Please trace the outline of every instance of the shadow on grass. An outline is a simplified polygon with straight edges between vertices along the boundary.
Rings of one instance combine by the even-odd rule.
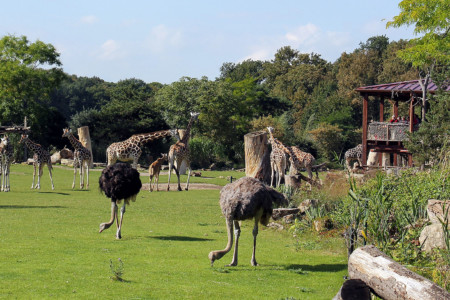
[[[287,265],[284,267],[286,270],[299,269],[306,271],[315,272],[337,272],[348,269],[347,268],[347,264],[328,264],[310,265],[290,264],[291,265]]]
[[[37,192],[40,194],[54,194],[66,196],[70,195],[69,193],[55,192]]]
[[[0,209],[22,209],[37,208],[41,209],[48,208],[68,208],[64,206],[38,206],[20,205],[0,205]]]
[[[157,236],[155,237],[149,237],[149,238],[161,240],[180,241],[211,241],[212,239],[201,238],[184,236]]]

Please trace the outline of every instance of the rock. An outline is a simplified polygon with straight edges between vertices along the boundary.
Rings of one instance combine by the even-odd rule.
[[[421,233],[419,240],[421,247],[424,251],[429,252],[433,249],[436,248],[440,248],[442,249],[446,247],[445,245],[444,236],[444,232],[441,224],[435,224],[437,223],[431,225],[425,226]]]
[[[284,229],[284,226],[275,222],[272,222],[270,223],[266,226],[274,228],[280,231]]]
[[[276,220],[288,215],[294,215],[299,213],[301,209],[297,208],[276,208],[278,209],[274,209],[272,215],[272,219]]]
[[[284,216],[284,218],[283,219],[286,224],[290,224],[294,222],[295,220],[295,215],[291,214],[289,215]]]
[[[320,232],[331,229],[333,228],[333,224],[330,218],[326,217],[323,218],[314,220],[313,225],[314,223],[314,227],[317,232]]]
[[[304,214],[310,207],[314,207],[314,208],[318,206],[319,201],[315,199],[306,199],[300,204],[298,208],[299,208],[299,212],[302,214]]]
[[[73,159],[73,151],[65,147],[58,153],[60,153],[60,157],[66,159]]]
[[[55,152],[51,157],[51,163],[53,164],[60,163],[61,159],[61,157],[60,152]]]

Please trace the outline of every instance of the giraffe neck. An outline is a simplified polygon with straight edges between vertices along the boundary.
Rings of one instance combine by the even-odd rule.
[[[188,140],[189,142],[190,134],[190,130],[194,121],[194,118],[191,117],[189,122],[182,139],[181,140],[182,143],[187,144]]]
[[[72,133],[68,133],[70,134],[67,136],[72,145],[76,150],[84,148],[84,147],[80,141],[76,139]]]
[[[26,146],[31,150],[31,151],[36,152],[42,148],[40,145],[33,142],[28,138],[25,141]]]
[[[159,131],[150,133],[134,135],[130,138],[132,142],[134,142],[140,145],[142,145],[148,142],[171,135],[171,134],[170,130],[162,130],[164,131]]]

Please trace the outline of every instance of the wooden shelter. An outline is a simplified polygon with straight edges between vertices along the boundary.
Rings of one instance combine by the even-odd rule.
[[[355,90],[363,97],[363,118],[362,125],[363,129],[362,140],[363,149],[362,158],[363,164],[366,165],[369,151],[381,153],[393,153],[393,165],[397,165],[398,155],[406,155],[408,159],[408,165],[412,167],[412,155],[405,147],[403,143],[407,136],[406,131],[412,132],[418,129],[419,124],[414,125],[414,107],[422,96],[422,89],[418,79],[412,81],[400,82],[360,87]],[[409,123],[392,123],[384,121],[385,107],[385,101],[386,99],[392,103],[393,109],[393,115],[398,119],[398,110],[399,102],[405,102],[409,104]],[[369,96],[378,97],[379,105],[379,121],[372,120],[369,122],[368,118]],[[431,94],[435,94],[438,88],[431,80],[427,87],[427,92]],[[382,155],[379,155],[379,162],[381,166]]]

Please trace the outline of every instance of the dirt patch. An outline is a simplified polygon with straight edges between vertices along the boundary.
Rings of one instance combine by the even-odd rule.
[[[189,186],[189,190],[219,190],[223,187],[218,185],[213,184],[201,183],[190,183]],[[159,190],[162,191],[166,191],[167,185],[167,183],[163,184],[159,183]],[[170,186],[170,191],[177,191],[177,187],[179,186],[175,183],[171,183]],[[149,190],[149,183],[144,183],[141,189],[144,190]],[[182,189],[186,188],[185,187],[185,183],[181,184]],[[154,191],[156,191],[156,186],[154,186]]]

